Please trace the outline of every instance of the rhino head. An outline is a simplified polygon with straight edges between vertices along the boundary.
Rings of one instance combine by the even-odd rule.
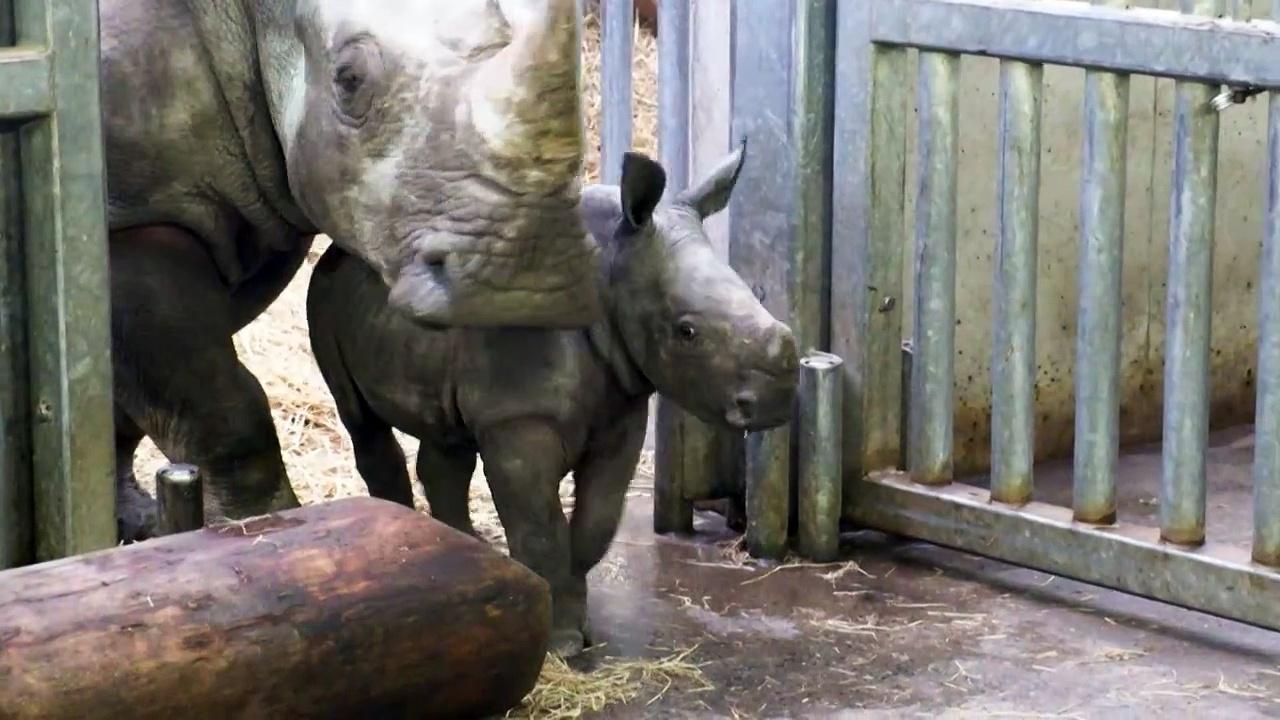
[[[316,228],[371,265],[391,289],[391,303],[414,319],[433,325],[578,327],[599,317],[594,248],[581,233],[564,231],[582,226],[576,210],[583,153],[583,128],[579,95],[579,22],[575,0],[295,0],[281,3],[258,3],[257,33],[264,76],[294,198]]]
[[[633,364],[657,391],[706,423],[752,432],[782,425],[790,419],[798,380],[798,354],[792,331],[765,309],[741,277],[716,255],[703,227],[703,221],[726,207],[745,158],[745,143],[732,153],[704,179],[660,207],[667,177],[661,165],[637,153],[625,154],[620,186],[590,186],[583,192],[582,215],[592,235],[603,249],[604,300],[607,314]]]

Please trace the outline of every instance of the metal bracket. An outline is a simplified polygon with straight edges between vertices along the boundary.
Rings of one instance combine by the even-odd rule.
[[[1265,92],[1264,88],[1249,86],[1233,88],[1229,87],[1216,96],[1211,101],[1211,106],[1219,113],[1223,112],[1232,106],[1242,104],[1252,97]]]

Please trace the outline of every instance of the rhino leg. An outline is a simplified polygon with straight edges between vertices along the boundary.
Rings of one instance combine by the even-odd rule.
[[[357,469],[371,496],[413,507],[412,487],[403,450],[394,436],[391,426],[372,410],[347,368],[339,342],[340,333],[336,326],[338,309],[325,301],[335,298],[333,292],[321,288],[322,278],[316,277],[307,298],[307,308],[311,347],[322,376],[334,400],[339,418],[351,438]],[[320,274],[340,256],[331,248],[323,257],[316,271]]]
[[[119,540],[125,542],[135,542],[151,538],[155,533],[156,501],[144,492],[137,481],[134,469],[135,453],[146,434],[123,412],[118,408],[115,414],[115,439],[117,494],[117,523]]]
[[[403,450],[394,436],[390,426],[366,414],[364,423],[354,426],[347,424],[352,440],[357,469],[368,489],[370,496],[413,508],[412,487]]]
[[[205,479],[205,514],[211,520],[245,517],[298,506],[298,502],[287,479],[267,399],[258,381],[239,361],[231,338],[234,330],[233,301],[210,257],[197,239],[178,228],[157,226],[111,234],[112,333],[116,405],[155,443],[170,461],[190,463],[200,467]]]
[[[602,432],[593,434],[590,439],[587,453],[574,472],[575,482],[575,504],[570,524],[573,574],[584,577],[606,554],[617,530],[624,510],[626,493],[633,477],[645,439],[647,412],[646,404],[640,404]]]
[[[417,476],[422,485],[433,517],[465,533],[476,535],[470,516],[468,503],[470,486],[476,463],[475,449],[445,446],[425,441],[420,443],[417,461]]]
[[[509,421],[480,435],[480,452],[497,511],[508,541],[511,556],[547,581],[552,591],[552,631],[549,650],[564,657],[575,655],[584,648],[586,589],[585,582],[571,573],[569,527],[561,507],[558,488],[567,466],[563,443],[556,430],[540,420]]]

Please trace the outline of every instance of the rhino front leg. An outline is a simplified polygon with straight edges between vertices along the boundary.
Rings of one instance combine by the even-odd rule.
[[[554,429],[539,421],[513,421],[482,434],[480,440],[480,452],[497,511],[506,535],[511,556],[547,581],[552,591],[552,628],[550,651],[565,657],[580,653],[584,644],[586,585],[571,574],[569,527],[560,504],[558,486],[566,471],[566,463],[562,440]]]
[[[421,483],[433,517],[465,533],[476,535],[469,513],[469,491],[476,464],[476,453],[474,449],[447,446],[425,441],[420,443],[416,467],[418,478]]]
[[[257,379],[239,362],[232,340],[234,324],[231,296],[199,240],[176,227],[159,226],[112,233],[110,244],[115,403],[139,429],[152,438],[170,461],[199,465],[205,477],[205,514],[210,520],[245,517],[298,506],[286,475],[267,399]]]
[[[575,471],[575,502],[571,522],[572,572],[585,580],[586,575],[606,554],[619,526],[624,509],[626,493],[634,474],[644,442],[647,416],[646,403],[627,412],[623,417],[603,431],[592,435],[586,455]]]

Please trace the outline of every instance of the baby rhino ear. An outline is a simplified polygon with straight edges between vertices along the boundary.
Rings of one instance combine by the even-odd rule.
[[[723,210],[728,204],[744,163],[746,150],[745,138],[739,147],[727,156],[698,183],[684,191],[677,197],[676,202],[693,208],[703,220]]]
[[[620,193],[623,219],[636,231],[648,224],[665,190],[666,176],[665,171],[660,164],[640,153],[628,152],[624,154],[620,185]]]

